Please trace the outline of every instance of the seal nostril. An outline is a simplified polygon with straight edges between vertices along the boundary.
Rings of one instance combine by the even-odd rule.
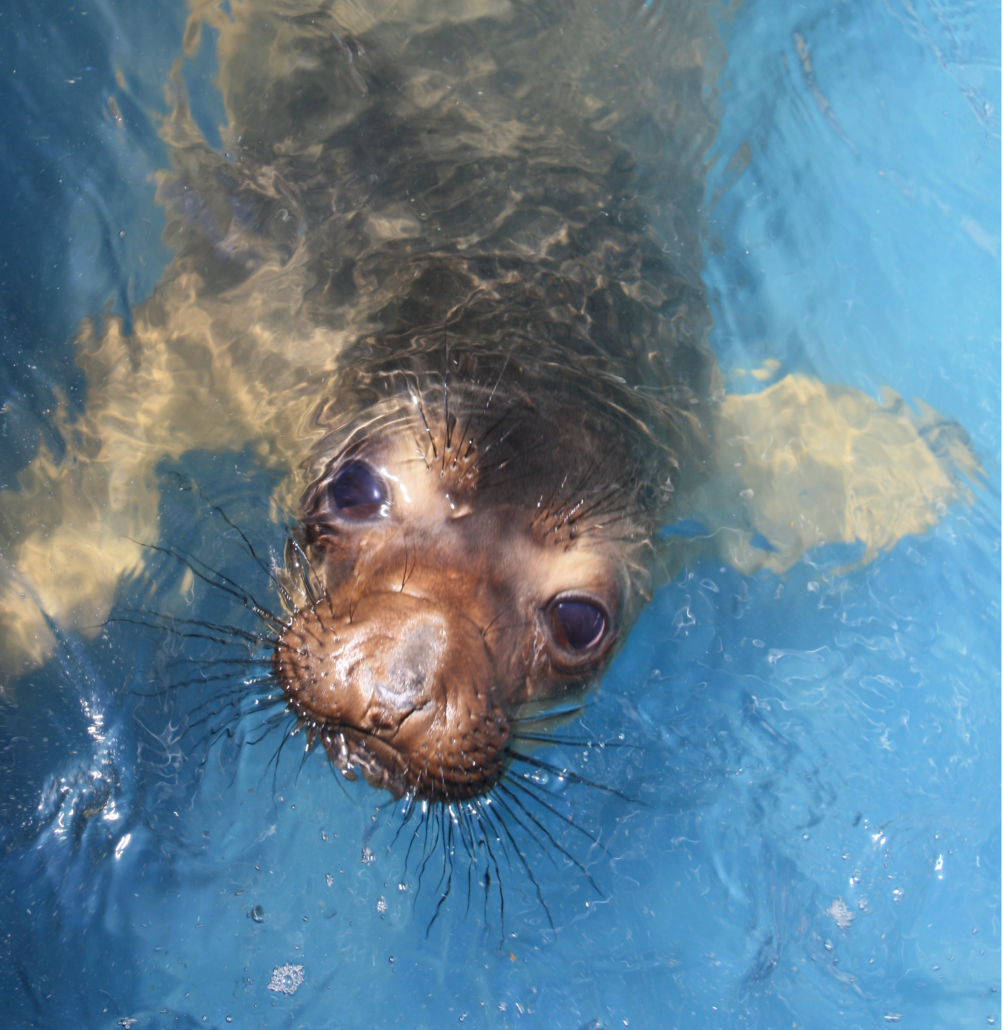
[[[585,650],[594,646],[600,641],[605,631],[606,619],[602,610],[595,605],[581,600],[568,600],[559,602],[552,608],[554,629],[559,643],[575,651]]]
[[[386,494],[383,486],[366,466],[356,463],[343,465],[329,485],[328,490],[335,507],[341,515],[354,519],[370,519],[380,515],[386,500]]]

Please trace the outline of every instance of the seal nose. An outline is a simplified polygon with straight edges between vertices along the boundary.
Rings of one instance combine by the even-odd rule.
[[[428,702],[449,643],[446,622],[440,615],[418,606],[413,598],[389,595],[370,595],[362,599],[349,616],[336,619],[321,603],[297,612],[276,649],[277,668],[284,686],[297,706],[319,719],[346,723],[363,730],[394,729],[412,712]]]
[[[392,691],[402,697],[421,697],[425,685],[435,680],[448,648],[448,637],[445,621],[441,616],[433,614],[416,620],[405,621],[398,634],[394,634],[398,642],[386,657],[385,678],[379,685],[385,690]],[[378,665],[380,656],[373,656]]]
[[[478,794],[490,788],[503,770],[509,734],[507,714],[500,702],[493,662],[480,630],[468,618],[423,599],[397,593],[367,594],[348,616],[335,620],[323,601],[297,612],[276,646],[274,666],[292,707],[306,724],[325,731],[320,736],[327,743],[333,731],[353,738],[354,753],[365,751],[365,758],[357,758],[368,779],[401,794],[410,790],[422,796],[453,799]]]

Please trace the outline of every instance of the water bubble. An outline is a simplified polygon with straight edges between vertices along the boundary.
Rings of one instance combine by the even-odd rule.
[[[250,916],[255,923],[263,923],[265,915],[263,907],[260,905],[256,905],[251,909]]]
[[[532,781],[541,786],[546,785],[549,781],[549,776],[547,772],[543,770],[536,770],[531,776]]]
[[[288,996],[295,993],[304,981],[303,966],[287,964],[273,969],[271,980],[267,986],[268,990],[278,993],[282,993]]]
[[[904,895],[904,891],[899,888],[895,888],[892,893],[893,902],[898,903],[903,899]]]
[[[334,880],[333,876],[329,872],[325,877],[326,885],[329,887],[333,886]]]
[[[381,895],[377,902],[376,907],[377,912],[381,914],[381,916],[385,914],[388,906],[384,897]]]

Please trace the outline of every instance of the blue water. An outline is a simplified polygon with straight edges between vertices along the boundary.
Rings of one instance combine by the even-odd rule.
[[[696,565],[658,594],[569,739],[614,741],[630,747],[551,749],[548,758],[635,799],[550,780],[556,806],[601,840],[601,847],[556,818],[549,831],[595,880],[555,850],[526,852],[557,934],[523,870],[505,868],[504,940],[497,897],[456,887],[430,928],[441,867],[403,869],[409,830],[389,849],[398,821],[383,797],[363,784],[341,784],[317,756],[301,765],[295,741],[275,766],[275,745],[246,733],[207,752],[179,731],[199,698],[145,698],[172,657],[163,638],[119,624],[97,639],[64,638],[58,659],[19,684],[15,701],[0,705],[0,1023],[10,1027],[233,1026],[740,1027],[958,1027],[1000,1025],[1000,7],[979,3],[789,4],[753,0],[719,15],[728,58],[720,79],[722,119],[709,180],[706,280],[714,300],[714,344],[730,391],[757,390],[764,361],[877,394],[883,385],[934,406],[967,429],[986,476],[926,537],[907,538],[870,565],[842,575],[843,550],[813,552],[784,578]],[[42,441],[60,453],[49,415],[57,401],[83,403],[70,340],[81,317],[144,298],[167,262],[151,175],[168,160],[155,133],[164,80],[180,45],[186,11],[177,3],[7,3],[0,14],[2,55],[0,326],[0,486],[11,487]],[[250,455],[191,455],[184,467],[266,547],[283,542],[266,513],[272,482]],[[254,584],[254,566],[190,491],[165,491],[161,521],[176,544],[222,555],[235,578]],[[186,70],[196,117],[209,133],[221,119],[210,46]],[[295,994],[267,990],[275,968],[303,966]],[[163,593],[188,586],[166,560],[153,570]],[[190,592],[192,610],[206,618],[222,602]],[[143,583],[124,587],[123,606],[145,599]]]

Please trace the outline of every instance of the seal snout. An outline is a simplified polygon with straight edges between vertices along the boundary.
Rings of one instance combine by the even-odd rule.
[[[509,732],[507,714],[498,703],[493,662],[479,630],[461,614],[440,610],[431,602],[397,592],[367,594],[348,615],[339,613],[325,599],[297,611],[280,637],[274,653],[274,668],[294,710],[314,740],[320,738],[333,762],[345,773],[358,764],[368,780],[397,794],[415,793],[425,797],[452,800],[485,792],[497,781],[505,766]]]

